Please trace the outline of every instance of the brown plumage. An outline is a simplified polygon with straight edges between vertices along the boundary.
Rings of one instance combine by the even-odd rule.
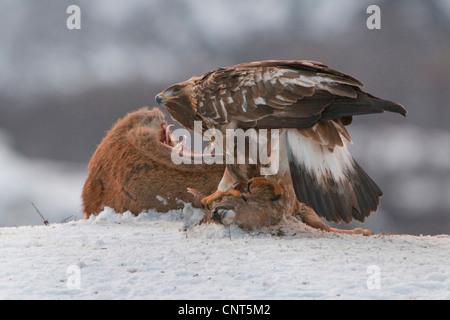
[[[291,177],[297,199],[312,208],[320,216],[335,222],[350,222],[353,218],[362,221],[377,209],[382,192],[379,188],[358,165],[348,152],[346,144],[351,139],[344,127],[353,121],[353,116],[388,111],[406,115],[406,111],[401,105],[377,98],[361,90],[362,83],[352,77],[332,69],[321,63],[312,61],[262,61],[241,64],[212,71],[205,74],[171,86],[156,96],[157,103],[165,106],[175,120],[192,131],[194,121],[198,120],[202,121],[202,130],[218,129],[224,132],[228,129],[280,129],[280,149],[279,153],[280,169],[278,173],[267,178],[275,182],[280,181],[287,175]],[[252,178],[246,165],[227,164],[227,168],[215,194],[201,201],[208,204],[219,196],[229,193],[238,184],[245,183]]]
[[[107,134],[95,152],[89,164],[89,173],[82,192],[83,210],[87,218],[92,214],[97,214],[106,206],[113,208],[117,212],[121,213],[128,210],[137,215],[144,210],[153,209],[162,212],[182,207],[184,202],[191,203],[196,207],[200,207],[200,203],[187,191],[187,187],[195,188],[204,193],[210,193],[214,191],[224,172],[224,165],[175,165],[171,160],[171,154],[173,143],[167,135],[167,124],[161,111],[157,108],[151,109],[143,108],[128,114],[117,122]]]

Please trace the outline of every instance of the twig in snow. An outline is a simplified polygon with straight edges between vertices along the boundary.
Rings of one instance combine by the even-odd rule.
[[[46,220],[34,204],[35,203],[31,202],[32,205],[35,209],[38,214],[39,214],[43,221],[44,225],[49,226],[49,224],[48,220]]]
[[[68,222],[66,221],[74,216],[72,215],[62,220],[60,223],[63,223]]]

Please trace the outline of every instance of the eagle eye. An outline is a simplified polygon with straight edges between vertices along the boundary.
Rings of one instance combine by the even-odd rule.
[[[182,87],[174,87],[171,91],[171,95],[175,95],[179,94],[182,90]]]

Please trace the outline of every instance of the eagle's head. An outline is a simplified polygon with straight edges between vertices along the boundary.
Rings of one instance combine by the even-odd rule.
[[[169,87],[160,93],[156,95],[155,99],[158,104],[164,106],[169,112],[174,120],[178,122],[183,126],[190,130],[194,130],[194,121],[200,121],[201,119],[197,112],[196,102],[192,95],[192,90],[195,85],[195,78],[192,78],[186,81],[178,83]]]

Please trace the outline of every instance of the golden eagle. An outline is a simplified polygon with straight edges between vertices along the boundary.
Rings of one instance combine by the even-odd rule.
[[[216,192],[201,201],[205,206],[227,194],[243,197],[241,190],[234,189],[239,183],[272,184],[276,196],[283,192],[277,183],[289,175],[298,200],[312,208],[318,215],[334,222],[349,222],[353,219],[363,221],[372,212],[377,210],[382,191],[350,155],[346,144],[352,141],[345,127],[352,122],[353,116],[388,111],[406,115],[407,111],[402,105],[375,97],[361,90],[362,84],[353,77],[329,68],[320,62],[310,61],[280,61],[272,60],[246,63],[218,69],[171,86],[156,96],[158,104],[165,106],[174,119],[186,128],[193,130],[195,121],[202,121],[202,130],[217,129],[223,132],[228,129],[279,129],[278,173],[260,177],[253,164],[227,164],[225,172]]]

